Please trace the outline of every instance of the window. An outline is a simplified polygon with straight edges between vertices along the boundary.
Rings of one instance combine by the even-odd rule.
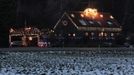
[[[113,25],[114,24],[110,21],[107,21],[108,26],[109,25]]]
[[[107,33],[104,33],[104,36],[107,37]]]
[[[100,37],[104,36],[104,33],[102,32],[100,33],[99,34]]]
[[[114,35],[114,33],[111,33],[112,38]]]
[[[62,36],[60,33],[59,36]]]
[[[94,32],[91,32],[91,35],[94,36],[95,35]]]
[[[85,21],[82,19],[80,19],[79,22],[83,25],[87,25]]]
[[[100,21],[97,21],[97,24],[102,25]]]
[[[90,24],[94,24],[94,22],[93,21],[89,21]]]
[[[77,35],[74,33],[73,36],[74,37]]]
[[[85,34],[85,36],[88,36],[89,35],[87,31]]]
[[[70,32],[68,35],[69,36],[71,36]]]
[[[110,18],[113,19],[115,18],[111,15]]]
[[[103,18],[103,15],[101,13],[100,17]]]
[[[57,36],[57,34],[54,34],[54,36]]]

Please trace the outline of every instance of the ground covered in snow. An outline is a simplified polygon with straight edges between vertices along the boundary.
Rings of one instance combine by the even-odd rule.
[[[91,55],[85,54],[87,55],[81,54],[58,54],[52,53],[54,54],[48,54],[44,52],[5,52],[0,54],[0,75],[134,75],[134,60],[133,56],[129,55],[125,56],[126,55],[115,55],[117,56],[111,55]]]

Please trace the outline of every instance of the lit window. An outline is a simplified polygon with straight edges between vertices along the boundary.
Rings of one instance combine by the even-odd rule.
[[[88,36],[88,32],[87,33],[86,31],[85,36]]]
[[[75,37],[76,36],[74,32],[73,36]]]
[[[105,34],[102,32],[98,34],[100,35],[98,36],[103,36]]]
[[[94,34],[92,31],[91,35],[93,36]]]
[[[32,37],[27,38],[31,41],[32,39]]]
[[[12,42],[9,44],[13,45],[15,43]]]
[[[114,36],[114,33],[111,33],[111,36]]]
[[[105,33],[101,32],[101,36],[105,35],[103,34]]]
[[[68,36],[71,36],[71,34],[68,34]]]
[[[78,21],[83,25],[87,25],[85,21],[81,19],[81,20]]]
[[[99,33],[99,38],[101,35],[101,33]]]
[[[105,38],[107,35],[107,33],[104,33]]]

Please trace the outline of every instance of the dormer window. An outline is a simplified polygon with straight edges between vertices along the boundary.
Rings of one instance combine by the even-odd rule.
[[[83,25],[87,25],[85,21],[82,19],[80,19],[79,22]]]
[[[94,22],[93,21],[89,21],[90,24],[94,24]]]
[[[113,26],[113,22],[111,21],[107,21],[107,24],[111,26],[112,24]]]
[[[97,23],[101,26],[102,25],[100,21],[97,21]]]

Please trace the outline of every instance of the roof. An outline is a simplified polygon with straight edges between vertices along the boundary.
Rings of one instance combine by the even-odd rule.
[[[55,29],[64,16],[67,16],[74,25],[76,28],[82,30],[80,29],[89,30],[93,28],[97,28],[95,27],[100,28],[101,27],[102,28],[118,28],[117,31],[121,31],[121,27],[119,23],[118,23],[116,19],[114,19],[114,18],[110,13],[98,12],[98,14],[96,18],[92,18],[86,17],[84,16],[82,11],[68,11],[70,12],[65,12],[57,23],[54,28]],[[106,30],[104,29],[102,29],[104,30]],[[113,30],[115,29],[111,29]],[[107,30],[109,29],[106,29]]]
[[[25,34],[32,35],[40,34],[41,33],[39,29],[37,28],[32,27],[28,27],[26,28],[14,29],[11,28],[9,32],[11,33],[9,34],[16,34],[21,35]]]
[[[116,21],[110,13],[99,12],[97,18],[93,18],[95,19],[87,17],[82,17],[82,12],[78,11],[80,12],[74,12],[76,11],[72,12],[68,12],[66,13],[73,21],[74,22],[75,22],[77,26],[81,26],[92,27],[120,27],[119,23]]]

